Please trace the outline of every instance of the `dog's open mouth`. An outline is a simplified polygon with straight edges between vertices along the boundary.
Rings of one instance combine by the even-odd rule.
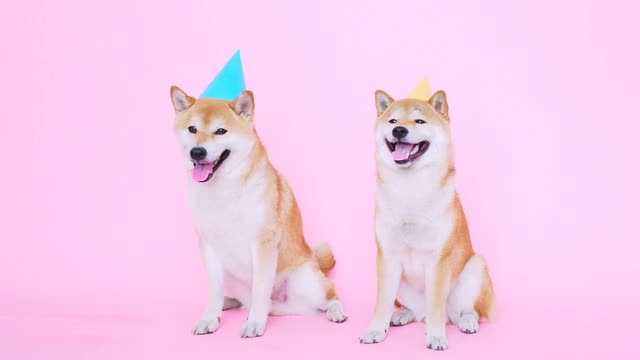
[[[206,182],[212,178],[215,172],[229,156],[230,151],[225,149],[218,159],[212,162],[208,163],[195,163],[192,174],[195,181],[202,182]]]
[[[405,164],[416,160],[428,150],[430,142],[426,140],[415,144],[399,142],[394,143],[390,142],[385,139],[385,141],[391,153],[394,160],[397,164]]]

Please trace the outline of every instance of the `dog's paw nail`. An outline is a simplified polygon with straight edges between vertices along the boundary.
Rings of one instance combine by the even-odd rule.
[[[210,320],[204,319],[199,321],[195,326],[191,332],[195,335],[201,335],[205,334],[214,333],[217,329],[219,327],[220,321],[220,317],[215,318],[217,319]]]
[[[362,335],[360,339],[360,342],[366,344],[370,344],[382,342],[384,339],[386,334],[386,330],[366,330]]]
[[[408,324],[414,321],[414,317],[412,312],[410,310],[406,309],[402,309],[393,313],[390,324],[391,323],[392,326],[403,326]]]
[[[266,324],[254,321],[247,321],[243,327],[241,331],[241,337],[246,338],[261,337],[264,333]]]
[[[427,336],[426,343],[426,347],[433,350],[437,350],[439,351],[448,349],[448,342],[446,336]]]
[[[327,308],[326,313],[326,315],[327,319],[333,322],[340,323],[341,323],[347,320],[347,316],[340,302],[334,302]]]
[[[465,314],[461,316],[458,322],[458,326],[461,331],[467,334],[471,334],[475,333],[479,331],[479,325],[478,321],[477,316],[470,314]]]

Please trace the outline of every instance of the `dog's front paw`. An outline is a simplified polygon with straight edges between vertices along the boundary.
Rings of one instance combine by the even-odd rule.
[[[385,339],[387,330],[383,329],[380,330],[376,329],[368,329],[361,335],[360,339],[360,343],[367,344],[379,343],[383,341]]]
[[[216,331],[219,326],[220,322],[220,317],[218,317],[212,320],[210,320],[204,319],[199,321],[192,330],[193,334],[198,335],[213,333]]]
[[[248,320],[244,325],[241,331],[241,337],[246,338],[259,337],[263,335],[265,330],[266,325],[267,324],[263,322],[253,321]]]
[[[427,336],[426,339],[426,344],[427,348],[434,350],[444,350],[448,349],[448,342],[446,336]]]

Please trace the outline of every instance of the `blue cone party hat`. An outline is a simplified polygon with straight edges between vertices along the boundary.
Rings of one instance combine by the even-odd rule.
[[[213,98],[231,101],[238,97],[246,88],[241,58],[239,49],[236,52],[217,75],[200,96],[200,98]]]

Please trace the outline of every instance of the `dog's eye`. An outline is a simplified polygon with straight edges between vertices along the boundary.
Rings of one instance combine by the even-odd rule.
[[[420,119],[418,119],[414,121],[418,124],[425,124],[426,122],[427,121]]]
[[[189,126],[188,129],[189,132],[194,134],[197,133],[197,130],[195,126]]]
[[[397,123],[397,120],[396,119],[392,119],[388,121],[390,122],[389,123],[393,124]]]
[[[227,130],[223,128],[220,128],[215,131],[216,136],[217,135],[222,135],[226,133],[227,131]]]

